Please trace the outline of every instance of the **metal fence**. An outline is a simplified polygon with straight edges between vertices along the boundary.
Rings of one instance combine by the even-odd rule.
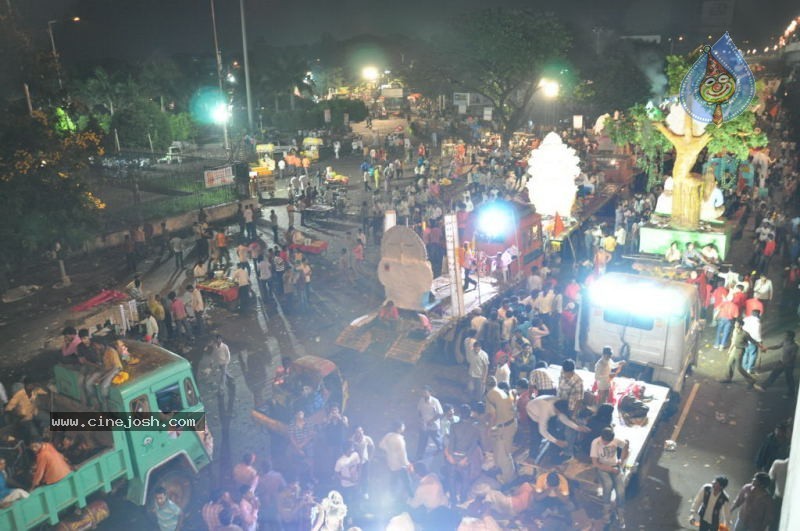
[[[92,169],[93,185],[106,204],[102,217],[104,233],[120,230],[148,220],[154,223],[165,218],[203,207],[208,207],[237,199],[235,185],[227,185],[206,189],[203,176],[205,170],[223,166],[228,163],[225,159],[194,156],[181,156],[180,163],[176,160],[171,163],[158,163],[151,158],[149,153],[127,151],[117,156],[105,158]]]

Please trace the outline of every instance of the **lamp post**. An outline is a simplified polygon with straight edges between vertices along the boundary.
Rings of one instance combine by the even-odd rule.
[[[47,22],[48,31],[52,49],[52,54],[54,59],[58,82],[60,90],[63,90],[63,83],[60,70],[60,64],[56,46],[54,38],[53,26],[58,20],[51,20]]]
[[[251,134],[254,128],[254,123],[250,77],[248,54],[245,12],[244,0],[240,0],[240,10],[243,46],[243,56],[245,79],[246,99],[247,105],[248,127]]]
[[[557,99],[560,92],[560,85],[558,81],[547,78],[542,78],[539,83],[538,87],[542,92],[543,96],[550,101],[550,112],[553,124],[555,127],[557,124],[555,107]]]
[[[215,53],[217,69],[218,84],[220,92],[224,95],[222,75],[222,60],[218,40],[216,24],[215,5],[215,0],[210,0],[210,6]],[[228,133],[227,118],[222,122],[224,141],[224,148],[227,154],[230,152],[229,136]]]

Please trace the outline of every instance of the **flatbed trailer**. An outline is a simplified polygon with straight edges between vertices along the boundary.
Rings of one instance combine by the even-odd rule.
[[[629,454],[623,469],[625,487],[627,487],[645,459],[654,434],[670,400],[670,389],[664,386],[647,383],[624,377],[615,377],[614,382],[616,398],[620,396],[620,392],[630,388],[634,385],[644,386],[643,396],[650,399],[644,402],[650,407],[645,420],[635,424],[626,423],[617,407],[618,399],[614,407],[613,426],[616,438],[629,441]],[[588,494],[596,494],[599,484],[596,479],[596,472],[592,465],[572,458],[565,463],[562,473]],[[533,463],[531,458],[519,464],[520,473],[536,475],[549,469]],[[577,368],[576,372],[584,382],[584,389],[591,390],[594,385],[594,372]],[[554,383],[558,382],[561,370],[558,366],[548,367],[548,372]]]
[[[441,340],[452,342],[458,339],[457,331],[459,323],[468,318],[455,316],[450,299],[450,281],[448,276],[440,276],[433,281],[431,292],[434,298],[425,308],[428,314],[432,327],[432,332],[424,337],[416,335],[413,331],[420,328],[420,323],[414,312],[401,312],[401,318],[394,330],[376,328],[375,323],[378,313],[374,312],[360,316],[351,322],[342,332],[336,340],[337,345],[361,352],[365,351],[372,343],[388,340],[389,344],[384,357],[410,363],[416,363],[427,349]],[[472,277],[479,283],[476,288],[464,293],[465,316],[468,316],[475,309],[494,301],[506,289],[493,277]]]

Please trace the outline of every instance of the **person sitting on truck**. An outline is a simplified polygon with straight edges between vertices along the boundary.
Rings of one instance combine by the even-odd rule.
[[[85,362],[93,365],[98,368],[92,371],[87,377],[85,381],[86,399],[86,405],[91,408],[94,401],[97,397],[96,393],[95,386],[99,386],[101,392],[99,400],[105,401],[108,395],[112,380],[122,369],[122,363],[119,354],[115,348],[95,342],[91,342],[89,348],[83,349],[87,356]]]
[[[665,259],[668,263],[672,264],[676,263],[681,262],[682,258],[682,254],[678,246],[677,242],[673,241],[668,249],[665,254]]]
[[[702,265],[703,261],[702,255],[697,251],[694,243],[689,241],[686,245],[686,250],[681,261],[681,265],[686,268],[694,268]]]
[[[19,499],[23,499],[28,497],[29,493],[23,489],[19,488],[12,488],[17,483],[8,477],[6,466],[6,461],[4,458],[0,458],[0,508],[6,508]]]
[[[36,461],[31,484],[30,491],[41,485],[51,485],[61,480],[71,472],[71,467],[65,458],[51,443],[45,442],[41,438],[37,438],[30,445],[31,449],[36,455]]]
[[[380,309],[378,316],[379,323],[390,328],[395,328],[399,319],[399,313],[392,300],[388,300]]]
[[[79,464],[84,461],[89,457],[93,450],[92,446],[83,438],[82,434],[73,435],[65,432],[59,443],[56,443],[57,450],[65,457],[70,464],[75,465]]]
[[[17,382],[12,385],[11,392],[11,396],[5,407],[5,412],[12,412],[18,419],[18,424],[24,436],[28,439],[33,439],[41,434],[40,428],[37,424],[37,409],[35,404],[27,392],[23,383]]]

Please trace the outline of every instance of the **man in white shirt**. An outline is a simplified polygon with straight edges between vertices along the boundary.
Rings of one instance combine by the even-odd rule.
[[[472,344],[472,348],[467,354],[468,370],[469,380],[468,389],[471,391],[472,397],[476,402],[482,400],[485,392],[485,382],[488,375],[489,361],[488,355],[482,348],[480,341],[476,341]]]
[[[611,496],[612,490],[616,492],[616,499],[617,519],[620,528],[624,528],[624,508],[625,496],[624,469],[629,453],[629,442],[616,438],[612,428],[608,427],[603,429],[600,436],[593,440],[591,444],[590,455],[593,465],[597,471],[598,477],[603,489],[603,500],[606,506],[606,510],[610,512]]]
[[[558,439],[549,432],[548,425],[551,419],[555,417],[564,425],[577,431],[585,432],[589,430],[577,424],[568,417],[568,400],[563,400],[551,395],[537,396],[526,404],[526,412],[533,422],[538,425],[538,430],[534,431],[531,438],[530,455],[537,461],[541,456],[540,447],[543,439],[565,449],[568,445],[567,441]]]
[[[254,220],[254,211],[251,205],[247,205],[244,210],[243,215],[245,223],[245,235],[244,235],[247,240],[251,240],[255,239],[256,235],[255,225]]]
[[[205,349],[211,348],[210,354],[212,366],[220,372],[219,388],[221,392],[228,381],[232,381],[232,376],[229,372],[229,364],[231,360],[231,355],[229,347],[224,343],[221,335],[217,334],[211,344]]]
[[[385,453],[387,465],[390,472],[390,476],[391,492],[400,495],[403,493],[409,497],[413,495],[409,474],[413,468],[407,457],[406,445],[404,436],[405,426],[401,421],[395,421],[390,432],[385,435],[379,444],[379,448]]]
[[[423,389],[422,395],[418,403],[417,408],[421,421],[421,425],[416,457],[417,462],[423,459],[429,439],[433,441],[439,451],[443,449],[442,439],[440,432],[441,425],[440,420],[443,415],[443,410],[440,401],[432,395],[431,388],[426,385]]]
[[[700,531],[718,531],[720,524],[729,525],[730,519],[729,497],[724,490],[728,483],[727,477],[723,476],[717,476],[712,483],[703,485],[699,490],[692,505],[690,515],[690,525],[694,526],[699,524]]]
[[[742,365],[747,372],[752,373],[755,368],[759,348],[763,350],[760,313],[756,308],[751,314],[743,319],[742,330],[750,336],[751,340],[745,349]]]
[[[609,402],[609,393],[611,380],[618,374],[624,364],[624,361],[616,362],[612,361],[613,351],[610,346],[605,346],[602,351],[601,358],[595,363],[595,381],[597,385],[597,400],[599,404]]]
[[[187,293],[189,296],[189,300],[185,303],[187,310],[188,315],[190,307],[194,317],[196,334],[204,334],[204,301],[202,296],[202,292],[191,284],[187,285]]]
[[[782,499],[784,494],[788,468],[789,458],[784,459],[776,459],[771,466],[769,473],[770,478],[773,482],[774,488],[774,495],[779,504]],[[780,513],[779,509],[777,512]]]
[[[359,480],[359,468],[361,464],[361,460],[359,454],[354,449],[352,444],[348,443],[343,449],[342,453],[335,463],[334,471],[338,478],[343,494],[348,501],[354,501],[358,498],[355,495]]]
[[[753,289],[753,297],[761,301],[766,312],[768,302],[772,300],[773,296],[773,285],[770,279],[766,275],[762,275],[754,282]]]
[[[541,291],[543,284],[543,280],[539,273],[539,268],[535,266],[531,268],[531,273],[528,277],[526,282],[528,291]]]
[[[233,274],[233,280],[238,286],[239,307],[240,311],[244,311],[249,306],[250,284],[249,272],[247,269],[247,262],[240,262]]]

